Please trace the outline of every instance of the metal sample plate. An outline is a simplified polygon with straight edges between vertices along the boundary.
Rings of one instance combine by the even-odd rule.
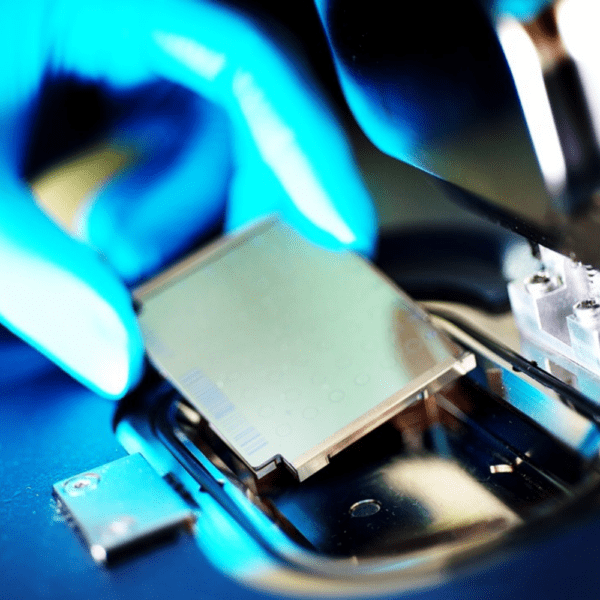
[[[194,255],[134,292],[142,307],[139,319],[150,359],[160,372],[192,403],[230,447],[261,477],[283,460],[301,481],[325,466],[329,458],[408,406],[426,390],[430,392],[474,367],[474,357],[461,349],[430,324],[424,312],[365,261],[351,252],[332,252],[312,244],[281,222],[270,221]]]
[[[133,454],[53,485],[53,492],[62,510],[68,514],[88,545],[95,562],[106,563],[116,556],[122,557],[128,550],[135,550],[154,539],[161,539],[181,528],[190,529],[195,521],[195,514],[178,495],[152,468],[140,454]]]

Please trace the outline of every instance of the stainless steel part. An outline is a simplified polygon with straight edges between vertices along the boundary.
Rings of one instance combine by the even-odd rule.
[[[122,555],[127,551],[139,549],[153,540],[162,539],[182,529],[190,530],[195,521],[195,514],[172,488],[160,477],[140,454],[133,454],[57,483],[53,487],[54,494],[61,509],[69,516],[89,547],[93,559],[99,563],[104,563]]]
[[[200,507],[197,542],[216,565],[230,575],[277,594],[292,593],[320,596],[345,593],[374,595],[418,588],[451,577],[454,568],[472,569],[495,558],[494,549],[517,551],[542,532],[546,534],[570,512],[580,514],[570,505],[599,485],[597,468],[600,434],[596,422],[572,408],[582,400],[565,388],[554,388],[551,379],[540,371],[541,379],[531,376],[535,369],[521,358],[516,362],[485,344],[485,337],[473,336],[437,315],[433,322],[476,355],[478,368],[432,396],[418,402],[332,459],[328,466],[301,483],[282,470],[258,481],[208,427],[203,426],[182,397],[163,382],[151,402],[156,414],[148,413],[148,404],[134,402],[117,427],[117,434],[127,448],[145,448],[159,471],[171,470],[184,483]],[[228,519],[235,520],[242,528],[236,538]],[[170,455],[164,456],[166,448],[178,458],[179,467]],[[261,547],[248,543],[248,533]]]
[[[538,179],[530,174],[526,177],[523,191],[506,195],[500,205],[541,228],[547,238],[539,237],[538,241],[551,245],[566,256],[600,267],[599,223],[600,155],[600,106],[598,90],[600,75],[597,58],[598,40],[595,25],[600,14],[596,0],[555,0],[547,3],[545,9],[520,22],[511,17],[496,16],[494,25],[514,82],[531,144],[547,194],[546,202],[538,203]],[[524,182],[517,176],[509,176],[513,185]],[[531,207],[536,206],[538,210],[536,215]]]
[[[257,475],[262,477],[283,461],[301,481],[327,465],[330,458],[425,394],[432,392],[474,367],[474,358],[431,325],[425,313],[395,286],[358,256],[348,252],[331,252],[310,243],[279,221],[268,221],[192,257],[134,291],[142,307],[139,319],[151,361],[199,412]]]
[[[479,366],[485,374],[485,386],[493,394],[507,403],[549,433],[567,448],[576,452],[586,460],[595,461],[600,454],[600,431],[596,422],[575,411],[561,394],[538,381],[535,381],[514,369],[508,362],[492,352],[478,341],[472,339],[453,323],[446,323],[444,328],[459,340],[464,340],[477,353]],[[440,317],[434,317],[436,322]]]
[[[530,352],[536,347],[544,350],[550,359],[539,363],[550,372],[557,371],[550,363],[571,373],[573,380],[581,377],[596,380],[600,377],[600,323],[596,276],[595,270],[576,262],[557,253],[542,247],[539,254],[544,268],[521,281],[514,281],[509,284],[509,295],[515,320],[524,339],[523,350],[530,359],[539,361],[540,352]]]

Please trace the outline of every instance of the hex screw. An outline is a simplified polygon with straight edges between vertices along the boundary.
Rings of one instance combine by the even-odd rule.
[[[92,473],[86,473],[72,478],[66,481],[63,486],[64,491],[71,497],[75,497],[83,495],[97,488],[101,477],[96,473],[90,472]]]
[[[539,271],[525,280],[525,287],[529,294],[535,297],[540,297],[561,287],[563,281],[557,276],[553,276],[545,271]]]
[[[584,325],[591,326],[597,324],[600,320],[600,304],[594,299],[586,299],[579,302],[573,306],[573,311],[577,319]]]

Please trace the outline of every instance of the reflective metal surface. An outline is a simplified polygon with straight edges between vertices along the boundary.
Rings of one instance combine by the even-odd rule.
[[[59,506],[70,519],[87,544],[93,559],[99,563],[106,563],[146,547],[155,541],[166,539],[183,529],[191,530],[196,518],[193,511],[169,485],[160,477],[140,454],[134,454],[55,484],[53,490]]]
[[[523,279],[510,282],[508,288],[512,311],[522,337],[521,352],[531,360],[535,360],[542,368],[594,399],[599,398],[600,382],[600,311],[598,283],[598,272],[594,269],[565,257],[546,248],[540,247],[541,269]]]
[[[127,447],[144,448],[159,464],[166,447],[179,462],[190,481],[186,483],[200,506],[209,506],[198,526],[219,531],[218,505],[242,530],[241,539],[257,542],[248,553],[237,547],[235,565],[231,564],[233,538],[228,542],[227,535],[212,536],[210,544],[197,540],[219,568],[254,585],[280,593],[310,589],[323,595],[339,588],[361,593],[411,589],[440,579],[457,567],[471,569],[507,548],[518,549],[524,540],[575,514],[578,501],[593,493],[600,483],[598,464],[600,430],[595,422],[593,402],[510,352],[475,336],[436,316],[433,321],[478,358],[475,371],[410,407],[333,458],[328,466],[301,483],[285,471],[275,471],[259,480],[174,389],[156,379],[133,404],[123,406],[116,432]],[[254,571],[257,559],[265,570]],[[201,492],[192,491],[199,482]]]

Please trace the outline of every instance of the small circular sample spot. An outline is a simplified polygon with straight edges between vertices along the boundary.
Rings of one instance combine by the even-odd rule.
[[[341,390],[334,390],[329,394],[329,398],[330,402],[334,403],[338,403],[342,401],[345,397],[345,393]]]
[[[312,384],[317,386],[322,385],[326,382],[326,376],[322,374],[316,373],[312,376],[311,380]]]
[[[336,361],[336,366],[340,369],[344,369],[348,367],[352,364],[352,360],[347,356],[340,356]]]
[[[315,407],[308,407],[306,408],[305,408],[302,414],[303,418],[309,420],[311,420],[317,417],[319,410]]]
[[[361,386],[365,385],[369,382],[370,378],[368,374],[364,373],[360,373],[355,379],[356,384]]]
[[[363,518],[373,516],[381,510],[381,503],[374,499],[365,499],[355,503],[350,507],[349,512],[350,516],[354,518]]]

